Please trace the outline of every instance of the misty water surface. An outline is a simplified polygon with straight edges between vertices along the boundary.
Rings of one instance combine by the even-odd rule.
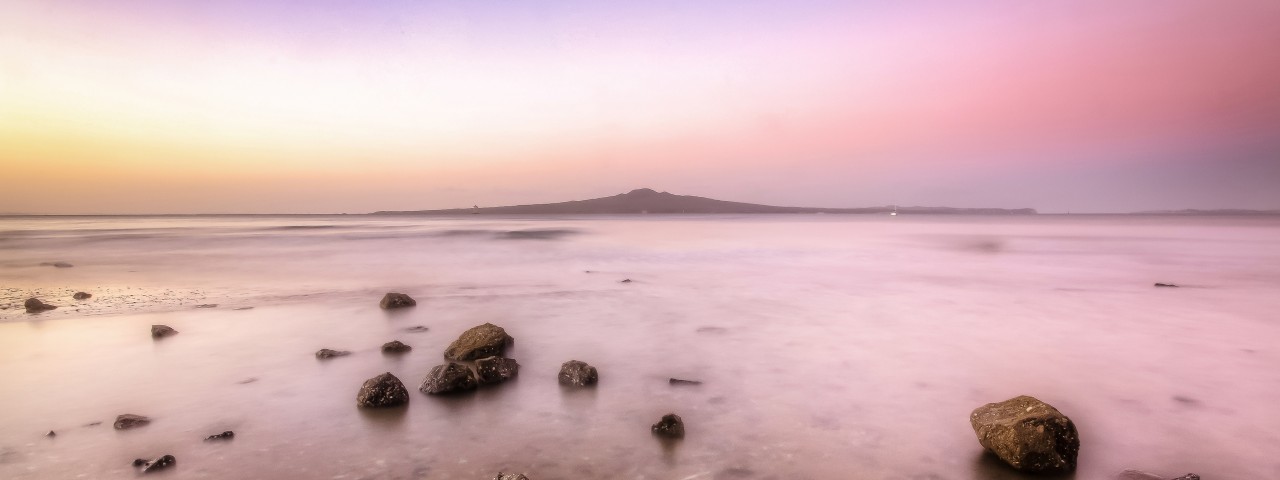
[[[1173,476],[1192,471],[1214,479],[1280,478],[1280,418],[1273,405],[1279,395],[1280,221],[1271,218],[831,216],[456,218],[372,217],[9,218],[0,220],[0,334],[0,478],[131,478],[130,460],[174,453],[179,464],[161,478],[489,479],[500,470],[547,479],[1024,479],[983,454],[967,421],[973,407],[1023,394],[1037,396],[1074,419],[1082,439],[1078,473],[1059,478],[1103,479],[1130,467]],[[523,365],[518,380],[455,397],[427,397],[415,389],[459,332],[486,321],[502,326],[517,339],[511,355]],[[412,393],[408,408],[363,412],[354,405],[362,381],[388,370],[404,380]],[[574,358],[599,367],[601,382],[595,389],[564,390],[554,380],[560,364]],[[648,426],[669,411],[683,416],[689,434],[675,445],[653,439]],[[418,307],[389,313],[376,307],[387,290],[417,297]],[[114,431],[110,422],[122,412],[149,415],[155,422],[138,430]],[[23,313],[20,303],[33,294],[61,308],[36,315]],[[415,347],[404,356],[384,356],[377,347],[395,338]],[[313,355],[318,348],[351,349],[351,356],[318,362]],[[148,326],[163,323],[182,333],[153,342]],[[237,432],[232,442],[207,444],[200,439],[227,429]],[[668,377],[702,380],[700,386],[672,387]],[[70,299],[77,290],[95,294],[84,302]],[[1182,289],[1153,288],[1155,281],[1181,284]],[[62,260],[72,268],[39,265]]]

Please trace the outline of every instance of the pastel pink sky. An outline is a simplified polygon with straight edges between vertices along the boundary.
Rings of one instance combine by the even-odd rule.
[[[1280,1],[706,2],[611,2],[229,1],[225,2],[16,0],[0,3],[0,170],[7,181],[0,191],[0,213],[321,213],[532,203],[609,195],[640,187],[740,201],[809,206],[925,205],[1031,207],[1047,211],[1122,211],[1171,208],[1280,208]]]

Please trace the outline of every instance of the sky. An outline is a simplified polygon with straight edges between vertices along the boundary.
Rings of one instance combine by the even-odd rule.
[[[551,1],[293,0],[0,0],[0,213],[75,214],[188,213],[348,213],[552,202],[607,196],[639,188],[774,205],[848,207],[887,205],[1035,208],[1043,212],[1109,212],[1193,208],[1280,208],[1280,2],[1272,0],[938,1]]]

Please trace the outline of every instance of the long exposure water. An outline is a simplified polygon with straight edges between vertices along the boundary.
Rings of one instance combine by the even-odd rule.
[[[1061,478],[1106,479],[1129,467],[1174,476],[1193,471],[1208,479],[1280,478],[1280,317],[1280,218],[1263,217],[1019,216],[758,216],[508,217],[373,216],[129,217],[7,217],[0,225],[0,479],[132,478],[131,460],[173,454],[179,461],[162,478],[489,479],[499,471],[525,473],[533,479],[1022,479],[980,448],[968,420],[974,407],[1024,394],[1049,402],[1075,421],[1082,440],[1078,471]],[[523,366],[517,380],[456,396],[427,396],[416,387],[463,330],[487,321],[503,327],[517,340],[509,354]],[[392,371],[411,391],[407,408],[362,411],[354,403],[362,381]],[[590,362],[601,371],[596,388],[569,390],[556,384],[558,367],[570,358]],[[670,411],[683,416],[688,436],[674,445],[657,441],[648,427]],[[417,307],[384,312],[377,302],[389,290],[416,297]],[[149,426],[117,432],[110,423],[123,412],[150,416]],[[414,347],[404,356],[383,356],[378,346],[395,339]],[[59,309],[28,315],[21,302],[34,295]],[[148,334],[151,324],[169,324],[181,333],[156,341]],[[320,348],[352,350],[350,356],[321,361],[313,355]],[[201,441],[226,429],[237,433],[230,443]],[[670,386],[669,377],[703,381],[697,386]],[[71,299],[77,290],[94,294],[85,301]]]

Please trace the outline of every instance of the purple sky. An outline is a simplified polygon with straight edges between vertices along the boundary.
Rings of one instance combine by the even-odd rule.
[[[1280,208],[1280,2],[1260,1],[693,2],[154,1],[15,0],[0,5],[0,165],[13,180],[0,193],[0,211],[35,213],[357,212],[557,201],[609,195],[640,187],[740,201],[809,206],[921,205],[1031,207],[1047,212],[1209,208]]]

